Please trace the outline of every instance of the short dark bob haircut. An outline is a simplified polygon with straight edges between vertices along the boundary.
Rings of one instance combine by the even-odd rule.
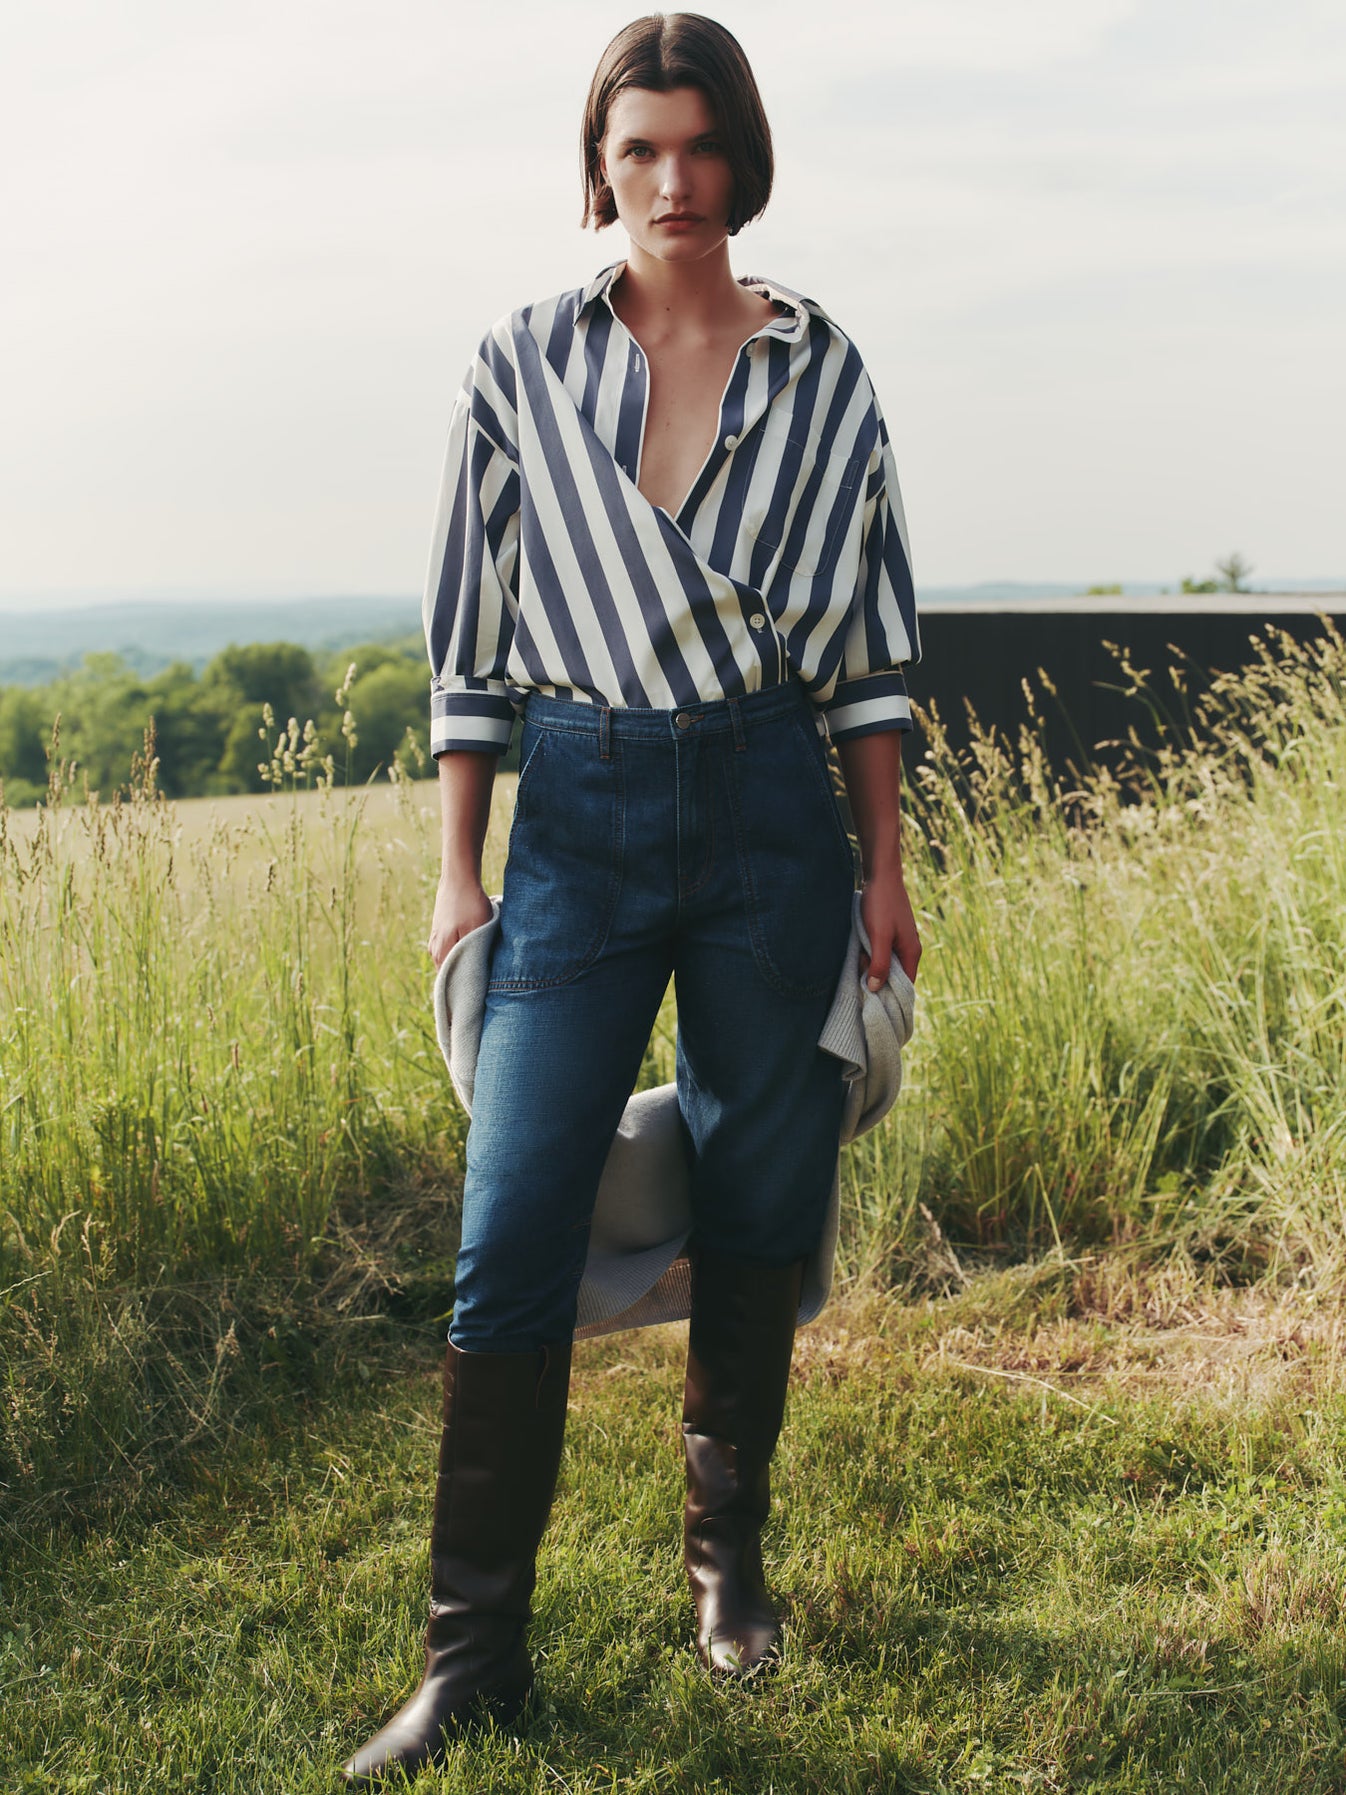
[[[623,28],[605,49],[593,77],[583,116],[581,151],[584,194],[583,226],[608,227],[617,217],[611,189],[601,174],[599,160],[611,103],[620,92],[633,88],[663,93],[684,86],[700,88],[709,102],[734,178],[734,195],[727,226],[732,236],[764,210],[771,191],[774,169],[771,135],[756,82],[740,44],[724,26],[695,12],[646,15]]]

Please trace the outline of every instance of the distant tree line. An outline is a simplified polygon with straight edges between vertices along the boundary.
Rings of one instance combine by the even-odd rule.
[[[1197,579],[1189,575],[1181,577],[1180,592],[1185,595],[1207,595],[1221,593],[1239,594],[1247,591],[1247,582],[1256,567],[1237,551],[1232,551],[1229,555],[1214,562],[1217,577]],[[1086,596],[1120,596],[1124,593],[1121,582],[1091,584],[1086,590]],[[1161,593],[1167,595],[1170,588],[1162,586]]]
[[[273,738],[294,717],[301,726],[312,720],[320,748],[334,757],[337,778],[359,784],[398,755],[413,774],[419,765],[406,733],[411,729],[423,754],[428,737],[429,677],[422,640],[416,637],[317,655],[289,642],[229,646],[199,671],[182,661],[145,678],[114,653],[88,654],[78,668],[38,687],[0,686],[0,777],[8,805],[31,805],[46,793],[54,724],[59,716],[59,758],[73,761],[104,799],[127,784],[133,756],[142,750],[145,730],[153,722],[160,789],[171,798],[266,790],[262,767],[270,755],[258,734],[267,705],[274,717]],[[352,662],[357,673],[342,705],[336,701]],[[347,709],[353,714],[354,730],[341,731]]]
[[[1246,582],[1255,568],[1239,552],[1235,551],[1223,559],[1217,559],[1214,564],[1218,578],[1197,580],[1189,576],[1184,576],[1180,588],[1184,594],[1208,594],[1220,592],[1239,593],[1246,590]]]

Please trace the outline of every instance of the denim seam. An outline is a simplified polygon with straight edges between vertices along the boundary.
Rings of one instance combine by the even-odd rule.
[[[817,997],[835,984],[835,977],[816,982],[798,983],[786,979],[772,958],[761,927],[758,892],[746,843],[734,771],[739,763],[725,758],[724,770],[729,806],[734,831],[738,862],[748,901],[745,907],[754,960],[766,982],[787,997]]]
[[[521,819],[528,778],[536,763],[540,761],[544,738],[540,732],[520,766],[515,787],[514,804],[507,844],[507,857]]]
[[[703,889],[714,870],[715,848],[715,808],[713,802],[709,808],[706,831],[707,837],[706,850],[702,874],[694,884],[679,890],[678,909],[680,915],[684,898],[689,899],[693,898]],[[713,790],[713,775],[711,782]]]
[[[826,796],[835,827],[836,836],[844,851],[845,859],[854,881],[854,852],[851,841],[843,822],[828,770],[825,750],[819,755],[820,738],[809,739],[808,730],[801,720],[797,724],[806,755],[817,776]]]
[[[528,773],[544,744],[544,738],[540,729],[537,738],[525,759],[521,762],[516,787],[516,803],[519,794],[522,790]]]

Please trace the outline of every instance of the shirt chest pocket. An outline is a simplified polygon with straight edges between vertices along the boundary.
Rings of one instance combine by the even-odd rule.
[[[790,421],[778,422],[769,418],[761,425],[761,438],[744,517],[745,529],[754,546],[753,570],[764,574],[768,565],[806,578],[830,571],[854,517],[865,463],[863,455],[845,456],[825,449],[817,437],[806,433]]]

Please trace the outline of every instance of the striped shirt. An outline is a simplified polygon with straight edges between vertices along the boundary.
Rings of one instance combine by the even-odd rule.
[[[717,437],[675,517],[644,498],[637,485],[648,392],[647,358],[611,306],[610,290],[624,263],[614,263],[588,284],[500,318],[483,340],[453,406],[422,614],[431,666],[431,749],[503,750],[529,691],[602,706],[671,708],[748,694],[798,676],[834,740],[911,726],[902,666],[920,656],[903,507],[886,426],[858,351],[817,303],[755,276],[740,283],[775,302],[776,312],[741,348],[721,400]]]

